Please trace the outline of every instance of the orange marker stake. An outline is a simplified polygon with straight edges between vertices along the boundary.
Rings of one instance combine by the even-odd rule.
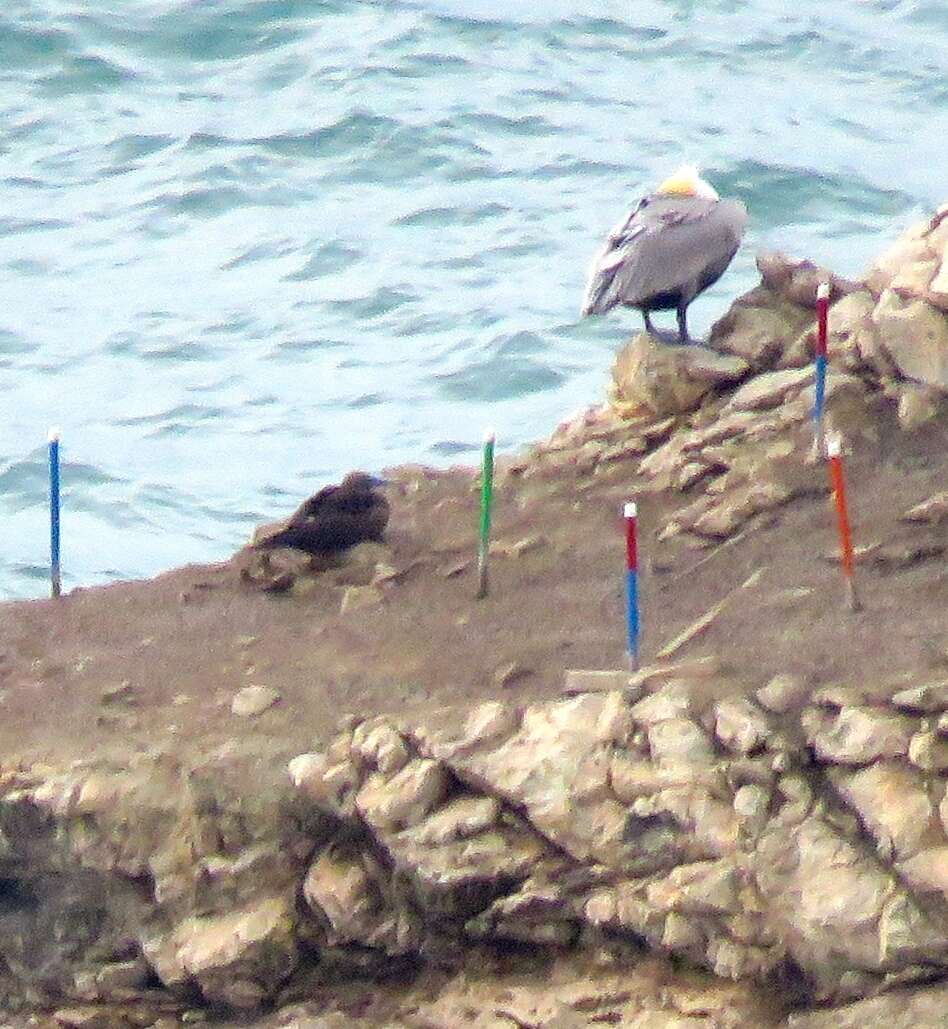
[[[826,453],[829,465],[831,485],[835,502],[841,551],[841,561],[846,583],[848,605],[852,611],[858,611],[861,607],[856,591],[854,577],[854,558],[851,529],[848,512],[842,463],[840,439],[834,436],[826,441]]]

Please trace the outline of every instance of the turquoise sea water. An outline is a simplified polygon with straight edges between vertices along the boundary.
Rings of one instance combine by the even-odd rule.
[[[941,0],[800,0],[637,0],[633,3],[301,0],[5,0],[0,13],[0,599],[47,592],[46,432],[54,424],[64,432],[63,553],[65,587],[146,575],[184,562],[223,558],[244,541],[254,523],[291,509],[303,496],[355,466],[373,470],[402,461],[473,462],[487,424],[506,448],[546,434],[563,416],[601,396],[614,349],[640,319],[632,312],[580,323],[578,310],[588,262],[604,234],[638,196],[684,160],[694,161],[721,193],[743,198],[752,217],[745,245],[728,274],[691,309],[693,330],[704,332],[733,296],[753,284],[755,250],[780,247],[855,275],[907,222],[948,198],[948,6]]]

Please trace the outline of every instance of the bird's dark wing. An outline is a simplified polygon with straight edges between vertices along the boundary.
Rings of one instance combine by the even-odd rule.
[[[334,511],[348,515],[359,515],[374,508],[383,499],[381,495],[369,490],[362,490],[351,492],[341,488],[332,498],[329,504],[325,505],[326,509],[330,508]]]
[[[333,500],[341,487],[337,485],[331,485],[323,488],[303,502],[290,517],[289,524],[296,524],[306,521],[318,516],[320,512],[333,505]]]
[[[591,265],[581,310],[582,316],[605,313],[619,302],[615,289],[617,274],[624,264],[634,259],[636,240],[647,231],[647,224],[639,217],[648,204],[648,198],[644,198],[609,234],[605,244]]]
[[[732,259],[740,243],[746,221],[746,211],[739,201],[698,198],[658,198],[650,207],[652,211],[647,232],[640,238],[634,260],[621,270],[617,286],[621,302],[635,306],[652,297],[677,293],[686,304],[721,275]]]
[[[700,282],[708,263],[727,265],[738,245],[744,222],[734,218],[735,207],[743,211],[743,205],[699,197],[675,197],[653,196],[642,201],[627,219],[611,233],[592,266],[582,314],[602,313],[619,304],[636,305],[658,295],[692,291],[692,284]]]

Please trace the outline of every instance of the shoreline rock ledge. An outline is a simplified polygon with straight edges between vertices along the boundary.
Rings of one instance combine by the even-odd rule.
[[[43,776],[37,771],[5,774],[0,799],[5,901],[2,959],[32,1003],[202,1003],[251,1013],[289,997],[321,966],[342,977],[379,974],[394,963],[456,965],[471,946],[514,947],[583,953],[613,940],[676,957],[725,979],[791,987],[796,1004],[844,1003],[948,974],[948,742],[937,729],[948,707],[946,683],[897,684],[873,694],[840,685],[803,696],[796,683],[779,681],[760,691],[776,713],[748,696],[711,701],[694,680],[659,678],[650,685],[572,696],[524,707],[492,701],[473,708],[460,732],[433,731],[379,717],[349,724],[325,749],[293,758],[284,779],[260,791],[254,752],[224,747],[201,767],[97,768]]]

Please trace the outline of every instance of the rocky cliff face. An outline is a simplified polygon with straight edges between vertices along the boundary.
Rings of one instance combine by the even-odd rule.
[[[732,697],[701,704],[684,668],[623,689],[577,696],[515,712],[494,703],[472,711],[462,737],[447,739],[374,721],[337,738],[329,755],[308,755],[295,760],[292,771],[301,792],[362,842],[325,850],[310,867],[303,886],[308,909],[336,942],[360,943],[394,953],[437,953],[439,947],[468,937],[571,946],[594,932],[630,935],[732,979],[803,975],[813,1000],[836,1000],[869,994],[884,986],[929,978],[947,963],[945,798],[948,740],[937,732],[948,696],[944,682],[866,691],[849,685],[818,691],[801,709],[799,683],[778,679],[754,698]]]
[[[948,679],[914,673],[886,681],[843,681],[814,690],[807,681],[781,675],[747,696],[718,660],[674,661],[681,639],[642,673],[569,672],[563,695],[543,703],[490,702],[471,709],[461,728],[381,718],[350,718],[330,744],[274,770],[249,744],[223,746],[186,766],[158,750],[120,764],[4,768],[0,777],[0,986],[5,1008],[73,1005],[58,1015],[62,1024],[147,1024],[195,1003],[247,1013],[307,996],[315,984],[426,966],[453,967],[473,948],[595,955],[607,948],[646,948],[732,982],[760,984],[797,1004],[842,1003],[945,976],[948,965]],[[831,280],[829,419],[850,441],[874,436],[877,399],[891,397],[906,430],[940,416],[948,382],[948,211],[910,231],[858,284],[774,255],[760,259],[762,285],[738,301],[712,333],[713,348],[668,347],[640,335],[617,358],[611,403],[572,421],[500,475],[526,479],[560,463],[598,469],[635,455],[641,490],[672,491],[679,506],[662,531],[704,545],[732,539],[812,487],[809,459],[815,290],[819,281]],[[645,1023],[641,998],[621,988],[613,970],[609,988],[564,995],[539,1021],[507,1005],[490,1025],[704,1025],[696,1011]],[[817,1012],[792,1015],[793,1026],[868,1024],[893,1017],[884,995],[828,1022]],[[943,494],[904,514],[935,535],[948,510]],[[944,996],[944,988],[897,1002],[920,1026]],[[297,592],[313,570],[298,563],[282,569]],[[914,559],[880,549],[878,560]]]
[[[344,730],[326,750],[292,760],[289,789],[255,783],[253,756],[218,753],[204,769],[101,769],[40,778],[37,771],[7,775],[0,810],[4,847],[3,961],[20,994],[35,1004],[70,1000],[173,1004],[176,996],[248,1011],[285,995],[320,955],[351,975],[407,960],[449,963],[476,942],[587,949],[609,938],[632,940],[732,979],[792,983],[812,1001],[844,1001],[943,974],[948,965],[948,799],[948,683],[843,684],[811,694],[793,678],[777,678],[753,696],[708,701],[707,680],[722,674],[704,661],[638,673],[572,674],[567,697],[524,709],[493,702],[472,710],[460,735],[369,719]],[[239,794],[227,790],[235,772],[245,785]]]

